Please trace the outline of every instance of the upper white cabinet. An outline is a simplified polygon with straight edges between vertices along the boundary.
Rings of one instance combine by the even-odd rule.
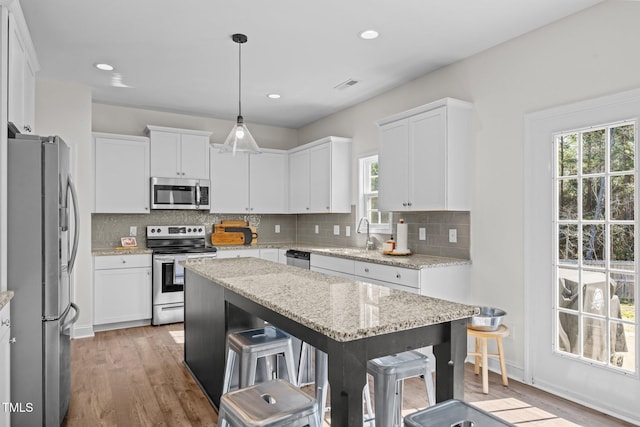
[[[35,133],[35,74],[38,66],[31,40],[26,28],[26,24],[20,25],[24,20],[21,11],[15,9],[9,13],[8,32],[8,119],[20,133]]]
[[[289,151],[289,207],[290,213],[349,213],[351,209],[351,139],[330,136],[296,148]]]
[[[151,164],[151,176],[156,177],[209,179],[209,158],[208,153],[210,132],[162,127],[148,125],[144,130],[150,136]]]
[[[235,156],[229,153],[219,153],[219,145],[210,149],[211,179],[212,192],[211,201],[211,213],[286,213],[288,193],[287,188],[287,171],[288,157],[286,151],[274,150],[265,150],[260,154],[236,153]]]
[[[470,132],[472,103],[446,98],[378,121],[379,131],[379,205],[381,209],[391,211],[416,210],[470,210]]]
[[[93,133],[94,148],[95,200],[94,213],[149,213],[150,196],[149,151],[149,139],[144,137],[99,133]]]

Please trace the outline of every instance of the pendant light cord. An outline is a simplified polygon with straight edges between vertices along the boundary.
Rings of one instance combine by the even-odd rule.
[[[239,72],[239,91],[238,89],[239,95],[238,97],[239,101],[239,110],[238,115],[242,117],[241,108],[241,72],[242,68],[241,63],[241,49],[242,43],[238,43],[239,49],[239,68],[238,66]]]

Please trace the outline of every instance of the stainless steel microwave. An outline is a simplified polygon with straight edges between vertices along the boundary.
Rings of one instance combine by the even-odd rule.
[[[210,180],[205,179],[171,178],[151,177],[151,209],[173,209],[196,210],[210,210]]]

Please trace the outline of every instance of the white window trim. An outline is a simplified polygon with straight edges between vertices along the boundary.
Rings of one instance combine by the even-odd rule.
[[[366,207],[365,184],[366,170],[364,166],[371,161],[373,157],[377,158],[379,154],[375,153],[364,155],[358,158],[358,193],[357,214],[355,231],[358,232],[357,226],[361,218],[367,217]],[[392,234],[392,225],[393,221],[391,212],[389,212],[389,224],[370,224],[370,234]]]

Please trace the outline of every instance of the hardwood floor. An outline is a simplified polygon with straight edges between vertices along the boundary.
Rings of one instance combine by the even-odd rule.
[[[216,413],[183,364],[183,334],[182,323],[155,327],[149,326],[96,333],[94,338],[72,340],[72,376],[70,409],[63,427],[112,426],[134,427],[141,426],[215,426],[217,422]],[[632,425],[517,382],[510,379],[508,388],[502,386],[498,375],[490,373],[489,395],[482,394],[481,379],[473,374],[472,366],[467,366],[465,373],[465,401],[473,403],[519,426],[612,426],[628,426]],[[405,381],[404,413],[411,413],[427,406],[423,383],[419,378]]]

